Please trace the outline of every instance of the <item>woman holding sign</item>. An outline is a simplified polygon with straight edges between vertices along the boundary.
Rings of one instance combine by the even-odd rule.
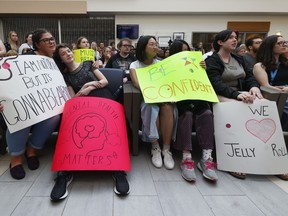
[[[213,42],[213,46],[215,50],[214,53],[205,60],[207,67],[206,71],[212,85],[215,91],[218,96],[220,102],[233,101],[242,101],[245,103],[253,103],[254,100],[263,98],[259,88],[259,84],[253,75],[251,70],[249,70],[242,57],[237,56],[233,54],[237,46],[237,41],[239,33],[237,31],[229,30],[223,30],[217,34]],[[237,178],[244,179],[246,177],[244,173],[232,172],[230,174]]]
[[[76,45],[76,49],[90,49],[90,44],[87,38],[83,36],[82,36],[78,38]],[[99,59],[95,59],[94,65],[93,66],[97,68],[102,68],[103,66],[103,65],[102,61],[99,61]],[[98,54],[100,53],[97,50]],[[96,51],[94,50],[93,50],[94,52]],[[95,57],[95,52],[94,55]],[[91,49],[92,51],[92,48]]]
[[[59,68],[63,68],[63,75],[68,87],[69,92],[71,97],[84,96],[92,96],[106,98],[114,100],[112,93],[107,89],[108,82],[104,75],[97,69],[92,66],[92,61],[86,61],[79,63],[74,61],[74,55],[72,51],[67,44],[59,44],[56,49],[54,54],[54,58],[58,64],[62,63],[64,65]],[[62,171],[57,174],[56,182],[51,192],[51,200],[56,201],[63,199],[68,195],[67,187],[71,182],[73,178],[72,172],[66,171]],[[116,194],[127,195],[130,191],[129,184],[126,178],[126,173],[123,171],[116,171],[112,173],[116,183],[114,190]]]
[[[168,169],[173,169],[175,164],[172,155],[170,151],[170,147],[171,139],[175,137],[176,128],[177,116],[178,116],[177,111],[175,104],[166,102],[168,103],[147,104],[144,102],[142,102],[141,107],[142,129],[142,140],[146,142],[150,142],[152,145],[151,151],[152,159],[152,164],[157,168],[161,168],[163,164],[162,154],[164,158],[164,166]],[[143,36],[139,38],[137,43],[136,54],[137,61],[132,62],[130,66],[130,73],[133,84],[136,88],[140,89],[136,73],[136,69],[145,67],[153,64],[158,62],[159,60],[156,59],[158,51],[158,44],[154,36]],[[162,136],[163,144],[163,149],[162,152],[159,143],[159,135],[158,128],[160,131]]]
[[[39,165],[39,160],[37,156],[37,151],[43,148],[44,144],[51,134],[57,127],[59,123],[60,119],[60,114],[40,122],[16,132],[10,133],[8,128],[6,135],[7,142],[8,146],[8,150],[11,156],[10,165],[10,172],[11,176],[15,179],[23,179],[25,176],[25,171],[23,165],[23,155],[26,158],[29,170],[34,170],[38,169]],[[39,55],[43,55],[48,57],[52,57],[56,47],[55,39],[50,32],[44,29],[41,29],[34,31],[32,37],[35,50],[29,54]],[[4,106],[0,104],[0,112],[5,112]],[[32,135],[29,138],[29,133]]]
[[[213,162],[212,153],[214,146],[214,136],[213,115],[209,105],[207,101],[193,100],[185,100],[176,102],[179,114],[179,118],[177,128],[177,133],[176,140],[173,145],[175,149],[182,151],[183,155],[182,160],[180,167],[182,171],[182,176],[185,180],[190,181],[195,181],[196,177],[194,169],[194,163],[191,152],[192,150],[192,139],[191,135],[193,124],[195,124],[195,128],[197,135],[198,143],[202,151],[202,158],[197,166],[202,172],[204,177],[208,179],[216,182],[218,179],[213,167],[217,165]],[[170,47],[169,51],[170,55],[178,53],[182,51],[190,51],[190,48],[187,42],[183,40],[175,40]],[[204,61],[199,63],[205,69],[207,68]]]

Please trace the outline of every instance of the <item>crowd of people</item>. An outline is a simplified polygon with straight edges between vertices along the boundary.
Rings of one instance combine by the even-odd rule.
[[[117,68],[123,70],[123,83],[130,80],[135,87],[140,89],[136,69],[145,67],[156,63],[167,57],[183,51],[190,51],[191,47],[185,40],[174,40],[166,52],[159,52],[158,42],[154,36],[146,35],[139,38],[135,50],[130,39],[126,38],[121,39],[116,48],[114,42],[105,47],[104,43],[100,43],[98,48],[95,41],[91,42],[91,47],[87,38],[82,36],[73,44],[62,44],[56,45],[55,39],[51,33],[44,29],[39,29],[25,36],[25,42],[20,46],[16,31],[9,31],[8,40],[4,44],[0,39],[0,57],[9,56],[12,50],[12,55],[23,54],[41,55],[53,58],[59,67],[67,84],[71,97],[87,96],[102,97],[115,100],[106,87],[109,82],[97,68]],[[248,38],[245,45],[239,46],[237,39],[239,35],[238,31],[228,30],[223,30],[216,35],[211,46],[212,50],[206,53],[202,42],[197,44],[197,50],[202,52],[204,59],[199,66],[204,68],[220,102],[233,101],[241,101],[245,103],[252,103],[256,100],[264,100],[260,90],[260,86],[267,86],[282,92],[288,92],[288,48],[287,43],[282,36],[274,35],[264,38],[258,37]],[[142,123],[142,140],[151,144],[151,162],[157,169],[163,166],[170,171],[175,167],[172,148],[182,152],[182,160],[180,165],[182,177],[188,181],[197,181],[194,169],[194,161],[192,157],[192,142],[191,133],[194,127],[197,134],[197,140],[202,152],[201,159],[196,165],[205,178],[214,182],[218,180],[213,160],[212,153],[215,147],[214,134],[213,113],[209,102],[201,100],[185,100],[175,103],[171,102],[159,103],[154,104],[142,102],[140,107]],[[58,115],[11,134],[7,128],[7,136],[8,151],[11,156],[10,165],[10,174],[15,179],[24,179],[25,171],[23,167],[23,158],[26,158],[29,169],[34,170],[41,166],[36,152],[43,148],[45,142],[53,131],[58,127],[62,117]],[[57,173],[56,183],[51,193],[51,200],[61,200],[68,196],[67,188],[73,177],[72,172],[66,171]],[[124,195],[128,194],[130,190],[125,171],[114,171],[113,176],[118,183],[114,190],[117,194]],[[79,63],[74,61],[73,49],[91,49],[95,50],[94,61],[86,61]],[[287,101],[281,121],[283,130],[288,130],[288,103]],[[229,172],[232,176],[242,179],[246,178],[245,173]],[[288,174],[279,175],[280,179],[288,180]],[[6,108],[0,102],[0,113]]]

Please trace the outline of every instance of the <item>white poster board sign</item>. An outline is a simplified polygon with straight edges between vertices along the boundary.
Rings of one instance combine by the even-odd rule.
[[[63,108],[66,101],[70,98],[68,90],[62,75],[53,59],[44,56],[36,55],[18,55],[20,56],[15,56],[0,58],[0,101],[4,106],[4,111],[2,114],[11,133],[15,132],[29,126],[59,114],[63,112]]]
[[[216,150],[218,169],[226,171],[238,172],[254,174],[264,174],[271,175],[288,173],[288,158],[287,151],[282,130],[276,105],[276,103],[271,101],[258,101],[251,104],[246,104],[242,102],[225,102],[214,104],[213,109],[214,116],[215,134]]]

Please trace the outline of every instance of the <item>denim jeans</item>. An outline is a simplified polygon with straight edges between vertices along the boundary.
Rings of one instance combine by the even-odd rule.
[[[11,156],[17,156],[21,155],[25,152],[26,148],[27,142],[34,148],[39,150],[43,148],[46,141],[49,137],[51,134],[57,127],[60,121],[61,116],[60,114],[50,118],[18,131],[11,134],[8,129],[6,133],[7,144],[8,146],[8,150]],[[31,132],[31,136],[30,137],[28,136]],[[29,141],[28,140],[29,137]]]

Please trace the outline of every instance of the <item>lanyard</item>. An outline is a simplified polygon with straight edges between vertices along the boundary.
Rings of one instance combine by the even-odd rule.
[[[274,71],[270,71],[271,79],[270,84],[272,85],[273,82],[277,74],[280,63],[278,63],[277,67]]]

